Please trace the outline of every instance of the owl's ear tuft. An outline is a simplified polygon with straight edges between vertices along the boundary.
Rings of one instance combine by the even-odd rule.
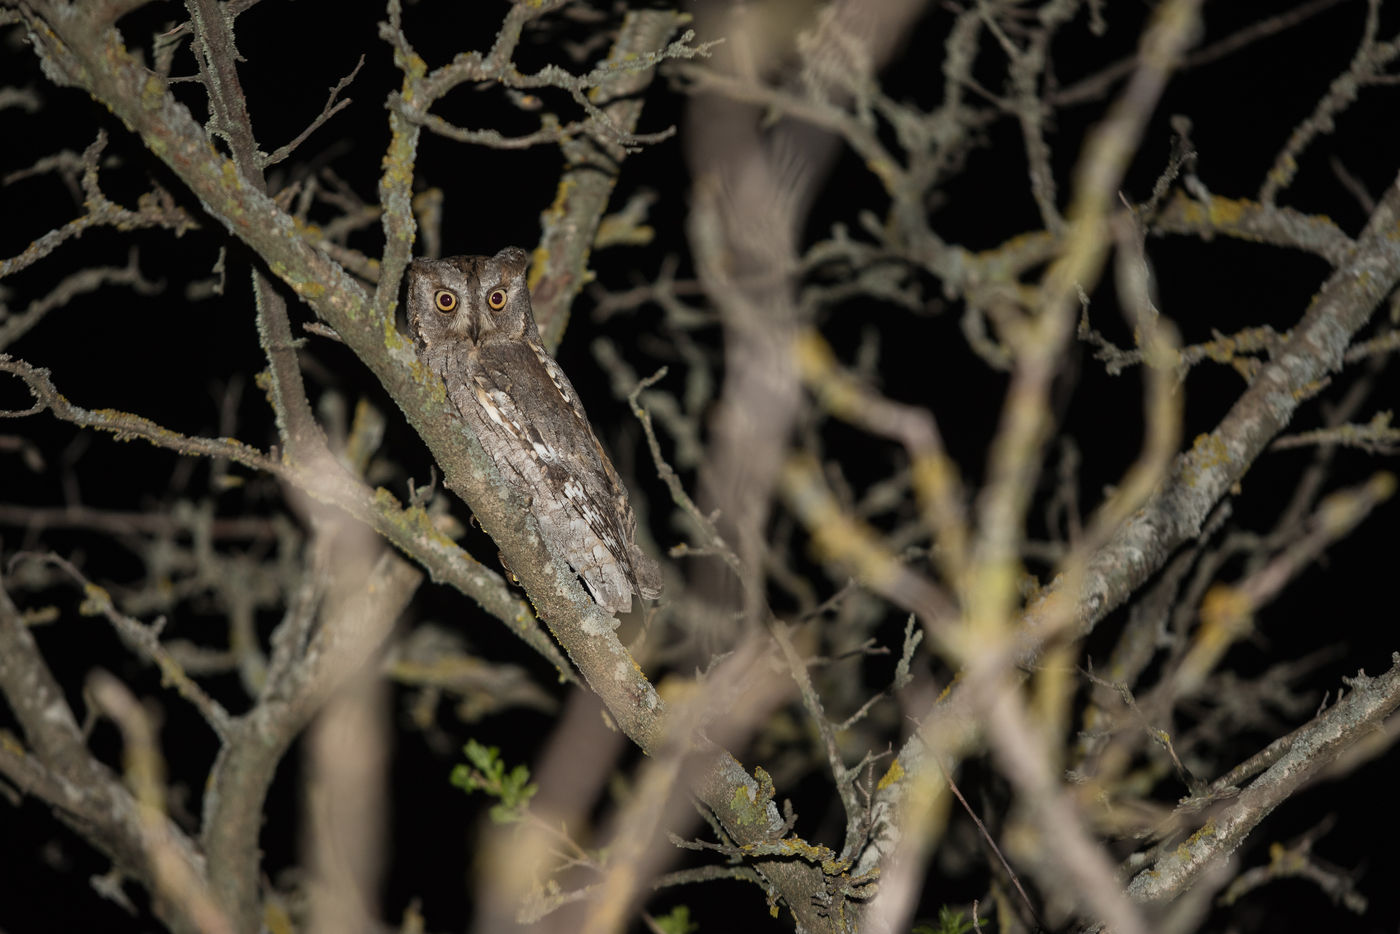
[[[414,282],[420,279],[430,276],[432,273],[434,261],[424,258],[412,259],[407,269],[407,273],[405,280],[411,287]]]
[[[500,250],[494,258],[516,276],[521,275],[527,270],[529,263],[529,254],[522,248],[511,246]]]

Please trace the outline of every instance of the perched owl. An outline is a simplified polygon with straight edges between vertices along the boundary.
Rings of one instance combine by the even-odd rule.
[[[660,596],[660,568],[635,544],[635,518],[619,476],[591,428],[583,406],[566,375],[540,342],[526,283],[527,254],[511,246],[492,257],[468,256],[413,261],[409,271],[407,312],[420,360],[444,380],[449,398],[507,482],[515,482],[525,493],[550,553],[566,561],[583,580],[597,604],[612,613],[630,610],[634,591],[646,599]]]

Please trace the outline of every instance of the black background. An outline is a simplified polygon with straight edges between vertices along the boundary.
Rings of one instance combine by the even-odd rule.
[[[209,274],[227,238],[209,222],[178,240],[164,231],[93,231],[2,283],[10,310],[21,309],[81,265],[123,263],[134,246],[145,274],[169,286],[151,297],[115,287],[81,297],[50,315],[8,352],[51,371],[57,388],[76,404],[126,410],[189,434],[219,434],[219,405],[231,382],[242,386],[234,435],[264,447],[275,438],[269,411],[249,377],[263,366],[253,325],[248,253],[230,244],[224,297],[189,302],[183,284]],[[1123,185],[1129,198],[1143,200],[1168,159],[1170,114],[1190,116],[1202,181],[1218,195],[1252,197],[1288,134],[1346,67],[1361,35],[1365,3],[1349,0],[1292,29],[1173,78]],[[375,201],[379,160],[388,140],[384,98],[399,82],[374,4],[265,1],[239,19],[240,73],[261,147],[270,151],[295,135],[322,108],[328,88],[366,55],[347,108],[308,140],[283,170],[325,161],[366,201]],[[1400,902],[1393,885],[1396,757],[1391,751],[1341,784],[1320,784],[1286,803],[1259,828],[1239,854],[1246,867],[1267,861],[1267,849],[1334,815],[1337,825],[1316,847],[1320,858],[1358,871],[1371,911],[1356,919],[1307,882],[1277,883],[1212,916],[1209,930],[1398,929]],[[1395,506],[1388,503],[1259,616],[1256,636],[1233,649],[1224,666],[1251,675],[1282,659],[1330,649],[1307,681],[1319,701],[1348,674],[1387,669],[1399,615],[1387,575],[1396,566]],[[929,316],[868,304],[833,308],[819,324],[839,353],[849,357],[864,329],[885,337],[881,389],[893,398],[929,406],[967,479],[978,478],[1005,382],[969,354],[953,307],[940,310],[937,283],[928,282]],[[416,734],[400,731],[393,761],[393,844],[383,902],[390,920],[419,896],[431,930],[458,930],[469,925],[472,846],[484,804],[446,785],[455,756],[429,749]],[[1265,322],[1284,329],[1300,318],[1329,270],[1315,257],[1236,240],[1151,239],[1160,305],[1190,343]],[[85,504],[119,510],[151,509],[202,489],[209,468],[145,446],[81,432],[44,415],[0,425],[38,445],[47,466],[38,474],[0,454],[0,501],[33,505]],[[0,809],[0,932],[158,929],[148,916],[131,919],[80,881],[108,867],[34,799]],[[417,172],[445,193],[444,251],[479,254],[536,242],[562,160],[552,147],[501,153],[422,136]],[[0,111],[0,174],[11,173],[60,148],[82,151],[102,126],[110,138],[101,184],[110,199],[131,206],[153,177],[180,191],[164,168],[84,93],[47,84],[18,28],[3,30],[0,83],[37,89],[43,109]],[[172,780],[192,814],[216,746],[213,737],[124,650],[103,621],[77,616],[73,592],[26,596],[64,608],[61,620],[34,633],[77,708],[84,675],[105,666],[160,704]],[[1280,201],[1357,233],[1366,215],[1329,166],[1336,158],[1377,197],[1400,167],[1394,87],[1370,88],[1300,160],[1299,179]],[[941,193],[932,224],[944,239],[980,250],[1040,226],[1026,183],[1024,147],[1012,118],[994,124],[963,175]],[[1081,349],[1063,386],[1060,426],[1082,449],[1081,500],[1091,506],[1135,457],[1142,435],[1138,376],[1110,377]],[[683,134],[628,158],[613,206],[640,189],[656,191],[653,245],[599,252],[593,264],[601,285],[618,289],[652,277],[666,254],[683,253],[688,178]],[[613,337],[643,374],[672,359],[646,339],[656,308],[595,322],[585,292],[558,355],[615,451],[635,445],[635,430],[588,350],[594,334]],[[312,337],[305,351],[316,383],[376,401],[392,417],[384,452],[403,468],[394,492],[428,476],[430,457],[362,367],[343,347]],[[464,49],[489,47],[504,2],[412,4],[404,29],[431,68]],[[1054,44],[1055,74],[1066,85],[1132,52],[1152,5],[1132,1],[1107,4],[1108,34],[1094,38],[1082,12]],[[0,187],[0,256],[10,256],[81,210],[55,175]],[[890,95],[931,108],[942,98],[941,48],[952,14],[935,3],[882,77]],[[49,531],[38,541],[19,528],[0,528],[4,554],[38,546],[70,557],[101,582],[131,580],[142,570],[127,550],[91,533]],[[656,898],[655,910],[686,902],[706,930],[775,929],[758,890],[721,882]],[[1309,460],[1307,450],[1267,454],[1246,478],[1234,506],[1238,526],[1265,531]],[[846,152],[812,211],[806,243],[884,202],[858,157]],[[296,751],[285,759],[265,814],[265,868],[271,877],[296,862]],[[501,747],[506,762],[527,762],[553,721],[525,712],[466,726],[443,717],[443,728]],[[528,133],[535,118],[505,105],[498,90],[461,88],[435,110],[458,125]],[[1225,367],[1200,367],[1187,383],[1185,441],[1214,426],[1239,391],[1239,377]],[[1055,113],[1050,141],[1063,206],[1084,136],[1104,110],[1098,101]],[[1206,4],[1204,46],[1288,5],[1215,0]],[[528,665],[549,685],[551,673],[489,621],[471,616],[462,624],[483,656]],[[920,914],[981,896],[984,877],[945,874],[934,864]],[[220,514],[269,513],[281,507],[276,484],[255,477],[220,498]],[[661,79],[649,90],[641,132],[681,123],[686,99]],[[456,620],[474,612],[457,593],[425,584],[409,617]],[[177,4],[155,2],[120,24],[132,48],[182,14]],[[790,790],[806,833],[819,826],[831,793],[819,776]],[[525,72],[562,59],[554,30],[528,36],[516,61]],[[1330,485],[1354,485],[1385,465],[1371,455],[1342,451]],[[1095,325],[1123,344],[1127,333],[1106,284],[1095,293]],[[977,76],[992,91],[1004,87],[1004,59],[985,48]],[[192,636],[219,620],[196,609],[171,622],[170,635]],[[1346,391],[1345,374],[1291,426],[1317,427],[1322,403]],[[28,395],[16,380],[0,381],[0,409],[26,408]],[[94,746],[109,763],[119,761],[116,731],[99,724]],[[1240,735],[1240,760],[1298,723],[1285,723],[1275,734]],[[1363,418],[1400,400],[1393,372]],[[213,679],[210,690],[238,710],[239,687]],[[1105,653],[1121,619],[1107,621],[1089,649]],[[374,256],[379,232],[372,227],[351,244]],[[201,90],[188,83],[178,93],[202,117]],[[1400,26],[1393,2],[1383,12],[1382,37]],[[177,74],[194,68],[187,49],[176,58]],[[293,303],[296,322],[312,320],[307,308]]]

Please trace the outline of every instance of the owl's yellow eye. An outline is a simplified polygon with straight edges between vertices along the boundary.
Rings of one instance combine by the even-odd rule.
[[[507,301],[507,295],[505,291],[501,289],[494,289],[487,297],[488,305],[494,310],[499,310],[503,308]]]
[[[434,303],[436,308],[443,313],[452,313],[457,309],[458,301],[457,297],[452,291],[446,290],[437,290],[434,295]]]

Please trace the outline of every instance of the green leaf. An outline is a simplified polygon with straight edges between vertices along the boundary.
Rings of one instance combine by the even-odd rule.
[[[921,921],[916,923],[911,930],[911,934],[966,934],[974,929],[971,921],[965,918],[962,911],[953,909],[945,905],[940,908],[937,922]]]
[[[700,930],[699,924],[692,922],[688,905],[678,905],[667,914],[653,918],[655,926],[668,934],[691,934]]]

